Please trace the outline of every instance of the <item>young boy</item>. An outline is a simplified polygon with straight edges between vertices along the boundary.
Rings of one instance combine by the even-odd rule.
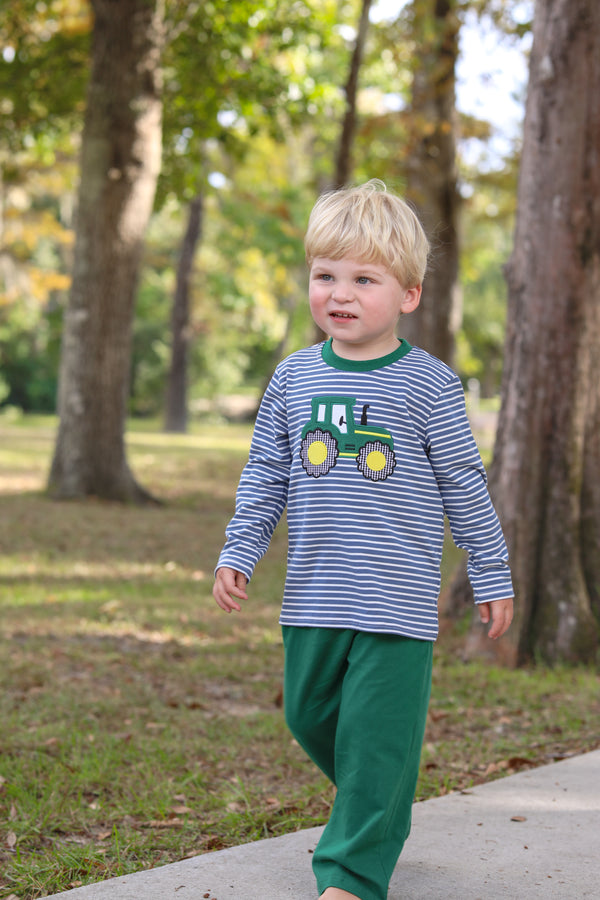
[[[395,336],[399,318],[418,307],[428,251],[427,238],[411,208],[374,181],[321,196],[311,214],[304,245],[310,270],[309,298],[312,317],[330,340],[292,354],[277,367],[258,413],[249,459],[240,480],[235,511],[217,567],[214,597],[223,611],[240,611],[248,582],[286,505],[289,530],[288,564],[281,616],[285,654],[285,719],[298,742],[338,788],[331,816],[312,858],[321,900],[385,900],[391,875],[409,831],[430,691],[433,642],[437,635],[437,606],[445,514],[456,544],[469,552],[468,571],[482,622],[491,622],[489,637],[499,638],[512,619],[512,589],[504,538],[486,488],[486,477],[466,416],[460,379],[444,363]]]

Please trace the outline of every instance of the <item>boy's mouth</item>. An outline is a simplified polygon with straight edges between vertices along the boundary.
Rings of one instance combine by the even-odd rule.
[[[333,311],[335,312],[330,313],[330,317],[336,319],[354,319],[358,317],[350,313],[348,313]]]

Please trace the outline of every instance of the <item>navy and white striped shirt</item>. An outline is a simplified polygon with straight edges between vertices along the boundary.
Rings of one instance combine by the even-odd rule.
[[[285,625],[348,628],[434,640],[438,632],[437,610],[445,513],[456,545],[468,551],[468,572],[477,604],[513,596],[504,538],[487,490],[485,471],[467,419],[462,387],[455,373],[435,357],[403,341],[397,351],[377,360],[351,361],[336,356],[329,341],[293,353],[278,366],[261,403],[247,464],[239,482],[235,512],[218,565],[234,568],[250,578],[259,559],[266,551],[275,527],[287,505],[289,541],[287,573],[280,622]]]

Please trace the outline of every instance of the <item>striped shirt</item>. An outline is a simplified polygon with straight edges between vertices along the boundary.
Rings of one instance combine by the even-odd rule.
[[[455,373],[435,357],[403,341],[395,352],[376,360],[352,361],[336,356],[329,341],[296,352],[279,364],[265,393],[256,421],[249,457],[239,482],[235,513],[226,531],[227,539],[217,566],[229,566],[251,577],[256,564],[267,549],[275,527],[287,505],[288,533],[288,566],[280,621],[283,625],[346,628],[435,640],[438,630],[437,608],[445,514],[456,545],[468,551],[468,573],[477,604],[513,596],[505,539],[487,490],[486,474],[467,419],[462,387]]]

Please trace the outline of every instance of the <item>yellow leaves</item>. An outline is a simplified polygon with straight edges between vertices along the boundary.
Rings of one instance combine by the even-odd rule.
[[[59,20],[61,32],[65,34],[85,34],[91,31],[92,25],[91,5],[80,0],[55,0],[52,4],[52,10]]]
[[[65,291],[69,289],[71,282],[71,276],[56,271],[46,270],[34,267],[29,267],[29,274],[32,294],[42,302],[47,301],[49,294],[54,291]]]
[[[30,302],[33,301],[42,305],[47,303],[51,293],[55,291],[65,291],[69,289],[71,282],[71,276],[56,271],[43,269],[32,266],[24,267],[22,277],[18,283],[7,290],[0,292],[0,307],[7,306],[26,300]]]
[[[264,328],[277,337],[282,337],[285,327],[285,318],[280,309],[281,298],[286,296],[290,290],[288,282],[289,275],[285,267],[277,263],[274,259],[265,257],[258,248],[250,248],[239,254],[235,277],[240,294],[250,294],[253,302],[252,313],[252,327],[258,329]]]
[[[48,41],[55,33],[72,34],[84,34],[90,32],[92,25],[91,6],[83,0],[51,0],[45,4],[39,4],[37,11],[40,15],[30,18],[29,27],[31,35],[39,40]]]
[[[74,241],[74,232],[70,229],[64,227],[48,209],[38,212],[34,215],[25,215],[17,206],[6,210],[3,237],[3,244],[8,247],[15,244],[23,245],[31,254],[42,240],[49,239],[55,243],[64,246],[71,246]]]
[[[24,210],[15,204],[6,211],[2,243],[8,260],[0,276],[0,307],[25,300],[33,301],[40,304],[45,304],[53,291],[67,291],[72,281],[70,276],[49,266],[36,264],[38,259],[43,257],[48,246],[55,248],[70,247],[75,239],[73,231],[64,227],[49,210],[36,211]]]

